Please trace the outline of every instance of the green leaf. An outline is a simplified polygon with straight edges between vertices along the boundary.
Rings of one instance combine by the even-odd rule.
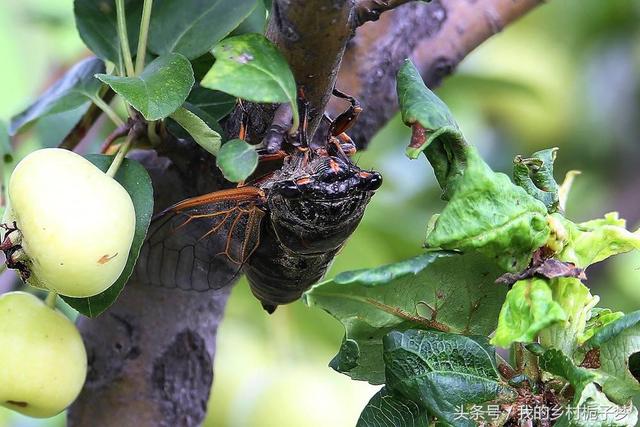
[[[553,167],[558,148],[553,148],[535,152],[531,158],[524,158],[521,156],[517,156],[514,161],[514,169],[513,174],[514,182],[526,190],[529,195],[544,203],[550,213],[557,211],[559,202],[559,187],[553,176]]]
[[[546,347],[559,349],[567,356],[572,357],[576,349],[582,343],[578,340],[584,333],[587,321],[593,308],[600,299],[596,296],[592,296],[589,289],[577,278],[558,278],[547,282],[551,289],[553,301],[562,308],[565,315],[563,321],[555,323],[541,331],[539,336],[541,344]]]
[[[205,53],[226,36],[246,18],[256,6],[256,0],[184,0],[180,1],[170,0],[155,0],[153,7],[152,17],[149,30],[149,49],[159,55],[165,55],[172,52],[180,53],[190,59],[198,57]]]
[[[356,427],[429,427],[429,422],[427,412],[416,403],[397,394],[391,392],[385,387],[384,387],[374,395],[365,407],[358,420]]]
[[[157,58],[146,66],[144,70],[139,76],[131,77],[126,77],[102,74],[95,75],[101,80],[110,85],[113,90],[121,96],[147,119],[151,121],[165,118],[178,109],[186,99],[194,83],[193,71],[190,63],[183,55],[173,53]]]
[[[547,209],[544,204],[527,194],[524,189],[513,184],[506,175],[494,172],[480,157],[476,149],[466,143],[447,106],[425,86],[417,70],[407,59],[398,74],[397,82],[398,95],[403,121],[413,129],[412,141],[407,152],[410,158],[415,158],[423,151],[434,169],[435,175],[444,192],[443,198],[450,201],[440,215],[432,219],[426,242],[427,247],[462,251],[476,249],[496,261],[505,270],[513,272],[520,271],[527,267],[535,250],[544,245],[549,236],[549,227],[546,220]]]
[[[628,329],[637,327],[640,323],[640,310],[626,314],[617,320],[606,325],[599,330],[587,343],[590,347],[594,347],[596,348],[601,346],[608,341],[616,337],[623,332]]]
[[[640,328],[627,329],[619,335],[603,344],[600,348],[600,359],[601,365],[599,371],[607,374],[602,386],[604,392],[614,403],[625,404],[632,398],[637,397],[640,393],[640,371],[637,364],[640,357]]]
[[[454,147],[454,154],[459,152],[455,149],[466,146],[463,136],[447,105],[442,101],[431,91],[425,85],[417,69],[410,60],[406,59],[399,71],[397,77],[397,91],[402,119],[407,126],[412,126],[417,123],[421,125],[426,132],[426,139],[419,145],[411,145],[407,150],[407,155],[414,160],[420,153],[428,148],[432,152],[441,151],[446,147]],[[437,143],[440,147],[434,147]]]
[[[561,306],[553,300],[553,294],[545,280],[535,278],[516,282],[509,292],[500,312],[497,329],[490,343],[507,349],[513,342],[533,342],[540,331],[556,322],[566,320],[566,316]]]
[[[422,151],[433,167],[438,183],[444,191],[443,198],[448,199],[450,194],[449,185],[460,177],[466,167],[469,146],[466,142],[448,107],[432,92],[425,85],[418,71],[408,58],[399,71],[397,77],[397,91],[401,114],[404,123],[412,128],[412,138],[406,153],[409,158],[416,159]]]
[[[133,200],[136,218],[136,227],[130,252],[123,272],[113,285],[100,294],[87,298],[62,297],[69,305],[81,313],[89,317],[96,317],[107,309],[119,296],[133,270],[149,226],[153,211],[153,190],[150,178],[144,167],[134,160],[125,159],[117,172],[115,178],[127,191]],[[94,154],[85,157],[103,171],[107,171],[114,157]]]
[[[257,33],[264,34],[266,29],[267,19],[267,9],[262,1],[257,1],[256,6],[246,19],[230,34],[233,36],[251,33]]]
[[[387,386],[390,390],[418,403],[441,422],[458,427],[476,426],[475,422],[470,419],[457,419],[456,415],[464,405],[485,403],[491,401],[513,401],[518,393],[501,381],[496,365],[494,348],[489,345],[485,337],[456,335],[433,331],[417,330],[409,330],[404,332],[393,331],[384,338],[384,356]]]
[[[236,104],[236,98],[225,93],[209,89],[196,85],[187,98],[187,103],[202,110],[215,120],[218,121],[228,115],[233,109]]]
[[[221,142],[221,137],[219,133],[213,130],[200,118],[195,114],[184,108],[178,108],[170,117],[183,127],[192,136],[196,143],[210,153],[215,156],[220,148]]]
[[[623,312],[614,312],[609,309],[595,308],[591,310],[591,315],[586,324],[585,331],[579,339],[580,344],[587,341],[607,325],[625,316]]]
[[[75,109],[54,114],[47,115],[39,118],[33,122],[29,127],[34,139],[38,142],[41,147],[57,147],[64,139],[80,122],[88,111],[86,103]]]
[[[463,175],[450,185],[451,198],[441,213],[434,221],[426,239],[426,246],[432,248],[453,249],[465,251],[475,249],[494,259],[503,269],[513,272],[521,271],[528,266],[535,250],[544,245],[549,236],[549,228],[546,218],[547,210],[543,204],[529,195],[520,187],[513,185],[506,175],[494,172],[484,163],[475,150],[469,147],[466,168]]]
[[[635,249],[640,249],[640,230],[633,232],[626,230],[626,220],[619,219],[617,211],[606,214],[604,218],[576,224],[557,215],[569,235],[563,251],[556,257],[561,260],[574,263],[579,267],[585,268],[592,264],[599,262],[613,255],[628,252]]]
[[[94,57],[90,57],[79,62],[66,72],[64,76],[45,91],[36,101],[24,111],[12,118],[9,129],[9,134],[14,135],[25,126],[40,118],[55,114],[74,110],[80,107],[88,108],[91,99],[96,98],[103,85],[94,75],[105,71],[104,61]]]
[[[258,155],[253,146],[240,139],[234,139],[225,143],[218,152],[217,159],[217,165],[220,169],[227,180],[234,182],[239,182],[244,180],[251,175],[257,166],[258,162]]]
[[[201,83],[204,87],[221,91],[253,102],[272,103],[289,103],[294,113],[293,130],[297,129],[299,121],[297,103],[297,91],[295,79],[285,59],[275,46],[264,36],[257,34],[246,34],[229,38],[218,44],[213,50],[216,61]]]
[[[628,314],[603,327],[585,344],[585,348],[599,348],[600,362],[600,371],[606,377],[602,383],[603,392],[614,402],[620,404],[626,404],[628,400],[640,393],[640,370],[638,366],[640,359],[640,310]]]
[[[566,416],[567,420],[560,419],[556,425],[569,425],[573,427],[636,427],[638,419],[638,411],[630,402],[624,406],[617,405],[610,401],[595,383],[589,383],[577,397],[578,402],[575,406],[568,408],[569,412]],[[569,416],[572,420],[568,420]]]
[[[411,328],[424,328],[430,325],[467,334],[489,334],[495,327],[500,306],[507,290],[493,282],[503,273],[479,253],[470,253],[462,255],[447,252],[430,252],[402,262],[372,269],[343,273],[331,280],[318,284],[305,294],[306,305],[322,308],[342,323],[346,332],[345,340],[338,354],[330,364],[333,368],[357,380],[365,380],[375,384],[384,383],[384,369],[382,357],[382,338],[391,330],[405,330]]]
[[[74,0],[74,10],[76,25],[81,38],[87,47],[102,59],[118,64],[120,55],[120,47],[117,30],[117,19],[115,2],[111,0]],[[125,0],[127,34],[130,46],[136,47],[139,33],[139,24],[141,20],[143,1],[139,0]]]
[[[214,55],[210,52],[208,52],[203,55],[197,58],[191,60],[192,67],[194,71],[194,76],[197,83],[191,91],[195,90],[199,87],[199,83],[206,74],[211,68],[215,60]]]
[[[598,375],[594,372],[580,367],[575,366],[571,359],[565,355],[562,351],[555,349],[551,349],[546,351],[539,359],[539,364],[541,369],[554,375],[559,376],[565,379],[573,386],[575,399],[573,401],[577,403],[585,387],[593,381],[597,379]]]

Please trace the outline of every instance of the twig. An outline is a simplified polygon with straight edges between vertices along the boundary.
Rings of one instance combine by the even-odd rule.
[[[92,103],[85,114],[81,118],[71,131],[68,133],[59,145],[59,147],[64,149],[73,150],[87,134],[96,122],[103,112],[99,107]],[[111,89],[109,88],[101,97],[105,103],[110,103],[115,94]]]
[[[128,134],[131,128],[131,121],[130,121],[121,126],[115,129],[111,134],[106,137],[104,142],[101,147],[100,152],[105,154],[107,151],[116,140]]]
[[[45,304],[49,307],[53,309],[55,309],[57,300],[57,293],[54,291],[50,291],[47,296],[45,302]]]
[[[121,51],[123,58],[126,71],[126,75],[131,76],[135,75],[135,71],[132,59],[127,32],[125,11],[124,0],[116,0],[117,22],[117,30],[120,43]]]
[[[124,142],[119,148],[111,164],[105,174],[113,178],[115,176],[125,157],[131,147],[134,140],[139,135],[139,131],[138,126],[133,125],[135,126],[131,127]]]
[[[153,0],[144,0],[138,43],[136,54],[135,74],[138,75],[143,71],[145,64],[145,60],[149,26]]]
[[[125,123],[110,106],[99,97],[94,97],[96,98],[92,98],[93,103],[105,113],[112,121],[116,126],[123,126]]]

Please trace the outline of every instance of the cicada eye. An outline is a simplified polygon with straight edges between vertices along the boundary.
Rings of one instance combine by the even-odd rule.
[[[293,181],[286,181],[279,183],[275,189],[278,193],[287,198],[295,198],[301,196],[302,192],[297,183]]]
[[[368,172],[362,171],[359,175],[361,179],[360,185],[362,190],[367,191],[373,191],[378,190],[382,183],[382,176],[377,172]]]

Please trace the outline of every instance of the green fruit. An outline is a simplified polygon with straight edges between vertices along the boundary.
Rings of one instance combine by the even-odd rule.
[[[84,383],[87,370],[87,358],[85,348],[81,337],[74,325],[61,313],[49,307],[42,301],[33,295],[22,292],[12,292],[0,296],[0,377],[0,405],[29,416],[41,418],[54,416],[70,405],[78,395]]]
[[[125,267],[135,230],[135,210],[130,196],[119,183],[82,157],[70,151],[61,149],[43,149],[31,153],[18,164],[11,177],[9,185],[9,208],[3,222],[10,227],[14,220],[21,235],[8,233],[9,237],[18,241],[22,248],[17,257],[25,280],[31,285],[52,290],[62,295],[76,297],[88,297],[102,292],[115,282]]]

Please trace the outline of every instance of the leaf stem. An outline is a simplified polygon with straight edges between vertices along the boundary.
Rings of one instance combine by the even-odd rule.
[[[51,308],[54,309],[55,309],[57,298],[57,293],[54,291],[50,291],[47,296],[45,300],[46,305]]]
[[[112,121],[117,127],[121,127],[125,125],[125,123],[118,115],[102,98],[98,97],[93,97],[92,99],[93,103],[105,113]]]
[[[161,141],[161,140],[157,132],[156,127],[158,122],[154,121],[152,121],[147,123],[147,134],[148,138],[151,143],[152,146],[157,146]]]
[[[537,383],[540,377],[540,370],[538,364],[538,356],[528,351],[522,343],[514,343],[512,346],[512,351],[514,352],[516,369],[519,373],[527,375],[532,380],[534,384]]]
[[[125,140],[119,148],[116,154],[114,159],[105,174],[113,178],[117,172],[131,146],[133,140],[135,136],[135,132],[132,129],[127,136]]]
[[[290,135],[292,135],[296,133],[299,127],[300,121],[297,106],[292,104],[293,118],[292,122],[292,126],[290,130]]]
[[[121,52],[123,56],[127,76],[134,76],[135,72],[132,59],[127,32],[125,12],[124,0],[116,0],[117,22],[117,28],[119,40],[120,42]]]
[[[145,64],[145,60],[147,45],[148,33],[153,0],[144,0],[143,9],[140,27],[140,30],[136,55],[135,74],[138,75],[143,71]]]

